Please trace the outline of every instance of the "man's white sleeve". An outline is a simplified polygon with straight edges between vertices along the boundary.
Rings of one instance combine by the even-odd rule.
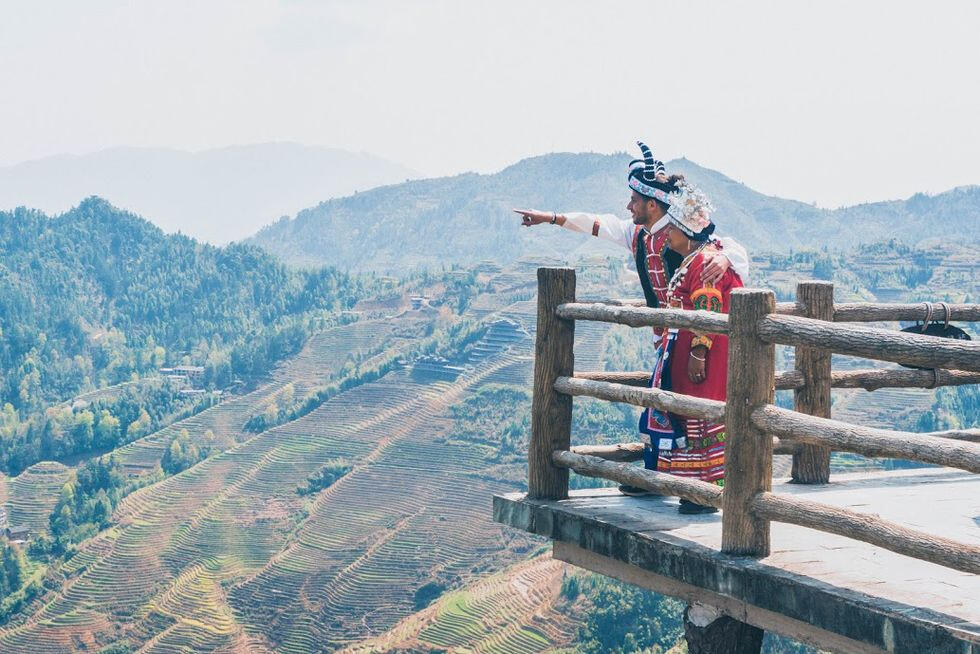
[[[748,284],[749,266],[749,258],[744,247],[728,236],[719,239],[722,246],[722,255],[728,259],[732,267],[744,283]]]
[[[632,248],[633,225],[632,221],[621,219],[611,214],[595,214],[578,212],[564,213],[565,221],[563,227],[572,231],[588,234],[615,243],[628,249]]]

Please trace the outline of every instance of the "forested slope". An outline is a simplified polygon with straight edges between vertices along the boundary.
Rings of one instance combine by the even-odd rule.
[[[217,248],[177,235],[168,236],[145,220],[117,210],[101,199],[90,198],[68,213],[53,218],[25,209],[0,214],[0,321],[4,336],[0,351],[0,365],[6,371],[22,371],[6,378],[0,399],[21,408],[35,405],[37,401],[67,396],[91,383],[119,381],[150,366],[176,362],[189,352],[196,361],[230,355],[232,347],[286,317],[298,315],[312,309],[336,310],[351,307],[363,289],[357,280],[332,270],[292,271],[257,248],[241,245]]]
[[[39,459],[96,447],[111,447],[123,440],[130,424],[141,419],[141,408],[149,410],[139,430],[147,434],[156,415],[185,412],[189,406],[166,406],[173,399],[144,397],[147,388],[134,388],[93,404],[112,413],[113,423],[102,424],[100,411],[76,419],[56,430],[37,418],[45,407],[93,389],[120,383],[151,373],[161,366],[179,364],[205,366],[204,384],[211,389],[225,387],[235,379],[264,373],[277,361],[299,349],[313,331],[340,319],[338,314],[362,297],[365,285],[358,279],[329,268],[295,272],[254,246],[238,245],[216,248],[180,235],[167,235],[150,223],[93,196],[68,213],[54,217],[23,209],[0,214],[0,435],[0,468],[18,470]],[[62,441],[60,431],[86,442],[57,450],[44,446],[46,428],[48,441]]]

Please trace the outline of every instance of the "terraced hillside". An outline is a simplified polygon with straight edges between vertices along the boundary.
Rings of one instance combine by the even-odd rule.
[[[250,437],[242,431],[244,424],[253,413],[287,384],[294,384],[297,397],[335,378],[348,361],[353,361],[381,346],[396,348],[412,342],[420,321],[408,318],[397,325],[389,321],[370,320],[328,329],[315,335],[298,354],[275,369],[269,381],[246,395],[232,396],[217,405],[122,447],[113,452],[128,475],[142,475],[155,469],[172,439],[185,429],[193,440],[203,444],[208,431],[220,441],[234,443]],[[32,466],[16,477],[0,479],[0,504],[6,511],[8,525],[27,526],[35,533],[47,531],[49,515],[57,500],[60,490],[69,477],[71,469],[60,463],[45,461]]]
[[[514,486],[485,477],[482,450],[446,439],[447,409],[487,378],[527,360],[527,352],[504,351],[484,359],[471,373],[453,383],[417,385],[406,372],[398,372],[335,397],[305,417],[255,436],[175,477],[134,493],[123,501],[114,517],[118,524],[86,544],[60,572],[67,577],[61,590],[47,598],[40,612],[0,632],[0,651],[64,651],[127,639],[149,651],[227,648],[285,651],[331,649],[386,630],[415,610],[415,590],[433,579],[448,588],[517,560],[535,544],[489,524],[486,497]],[[205,412],[170,429],[220,429],[238,433],[248,407],[291,378],[286,367],[269,386]],[[309,502],[295,492],[312,472],[338,456],[354,462],[350,473]],[[152,463],[166,437],[160,433],[122,450],[119,457],[134,470]],[[301,376],[310,376],[312,369],[302,355],[289,365]]]
[[[361,356],[382,345],[395,349],[411,341],[415,334],[415,320],[401,321],[398,331],[391,321],[370,320],[328,329],[313,336],[298,354],[277,367],[271,374],[271,381],[244,395],[231,397],[196,415],[172,424],[166,428],[118,449],[116,455],[121,465],[129,474],[142,474],[154,468],[162,458],[164,450],[175,436],[185,429],[193,439],[201,440],[207,431],[218,437],[240,441],[247,437],[243,431],[244,423],[287,384],[293,384],[297,399],[309,391],[334,379],[349,361],[357,361]]]
[[[406,618],[384,635],[343,649],[344,654],[370,654],[394,651],[437,651],[458,648],[480,653],[534,653],[554,649],[556,645],[571,644],[574,640],[578,627],[564,611],[556,610],[562,579],[571,567],[543,555],[515,565],[503,571],[480,580],[459,591],[447,594],[427,608]]]
[[[429,428],[440,407],[466,390],[466,383],[418,390],[403,373],[331,401],[302,420],[260,435],[177,476],[129,496],[116,513],[120,525],[87,545],[63,570],[72,576],[57,597],[27,623],[0,633],[0,650],[20,651],[32,644],[36,651],[62,651],[75,640],[109,640],[105,625],[113,622],[129,640],[150,645],[148,652],[184,646],[210,650],[253,638],[278,651],[309,651],[318,645],[349,640],[353,634],[382,630],[409,612],[420,569],[450,577],[500,565],[509,552],[498,545],[512,539],[510,550],[526,551],[531,544],[502,533],[488,533],[482,498],[503,488],[473,476],[480,464],[459,447],[438,448]],[[340,454],[358,462],[352,473],[305,507],[294,489],[321,464]],[[372,406],[378,397],[389,398],[400,392],[379,415]],[[446,532],[442,545],[432,546],[434,536]],[[296,525],[297,518],[308,511],[309,517]]]
[[[329,651],[387,631],[416,612],[419,588],[458,589],[519,562],[539,544],[524,536],[511,534],[490,523],[485,503],[491,494],[521,486],[519,464],[506,471],[491,460],[493,448],[453,437],[451,409],[488,384],[526,385],[532,369],[532,339],[521,329],[534,324],[534,301],[525,299],[534,277],[500,283],[502,297],[492,297],[480,314],[493,328],[467,354],[468,372],[453,382],[420,383],[402,370],[334,397],[306,416],[253,437],[241,430],[249,415],[287,384],[293,384],[298,395],[331,379],[347,362],[415,341],[419,317],[409,312],[393,319],[355,323],[316,335],[296,357],[275,371],[269,383],[120,449],[116,455],[131,475],[153,469],[170,439],[182,429],[198,440],[207,430],[239,443],[180,474],[130,495],[114,514],[115,526],[83,545],[73,559],[49,576],[49,586],[62,585],[36,605],[40,610],[18,617],[0,632],[0,651],[64,651],[124,641],[148,651],[227,648],[254,651]],[[554,593],[527,595],[528,623],[513,633],[514,643],[544,639],[551,645],[566,643],[570,633],[555,615],[540,621]],[[320,467],[339,458],[352,462],[352,470],[328,489],[306,499],[295,492]],[[587,368],[600,365],[604,328],[581,329],[579,351]],[[10,480],[12,503],[38,471],[23,480]],[[499,587],[491,594],[505,604],[513,602]]]
[[[314,335],[297,355],[275,369],[271,375],[273,380],[283,385],[293,382],[298,396],[337,375],[349,361],[353,363],[383,347],[387,349],[396,348],[417,336],[416,320],[406,319],[396,322],[385,320],[367,320],[325,330]]]
[[[6,496],[5,505],[9,526],[27,526],[34,532],[48,530],[49,516],[56,503],[62,487],[68,479],[71,470],[60,463],[46,461],[35,464],[14,478],[6,478]]]
[[[504,386],[527,388],[532,374],[535,315],[533,262],[524,270],[490,271],[480,281],[493,291],[476,296],[466,315],[495,326],[455,364],[470,367],[452,381],[422,382],[403,369],[334,396],[305,416],[256,435],[242,431],[247,419],[290,383],[297,397],[335,378],[349,363],[415,343],[431,315],[412,312],[335,328],[314,336],[298,354],[274,371],[268,383],[116,451],[130,475],[154,469],[171,439],[183,429],[198,440],[208,431],[228,439],[232,446],[179,474],[137,491],[122,501],[113,517],[114,525],[83,545],[72,559],[48,575],[48,594],[0,630],[0,652],[97,651],[105,645],[127,642],[135,652],[200,651],[272,652],[421,650],[457,648],[481,652],[544,651],[571,644],[575,629],[555,606],[563,566],[535,553],[541,543],[490,522],[489,496],[523,487],[525,472],[518,456],[500,456],[497,433],[460,434],[453,425],[460,407],[483,391]],[[42,462],[15,479],[0,479],[10,517],[43,529],[69,468]],[[643,350],[606,325],[582,322],[576,328],[576,369],[603,369]],[[348,472],[323,491],[302,495],[310,476],[340,459]],[[608,269],[600,265],[580,283],[579,296],[609,296]],[[838,394],[835,413],[868,408],[871,393]],[[924,399],[884,394],[882,400],[917,409]],[[596,437],[594,432],[573,435],[579,442]],[[613,285],[623,297],[637,289]],[[869,416],[854,414],[854,421],[871,424]],[[614,340],[618,359],[610,358]]]

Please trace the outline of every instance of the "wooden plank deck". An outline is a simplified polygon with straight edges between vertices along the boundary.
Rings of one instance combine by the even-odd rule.
[[[743,620],[841,651],[938,652],[980,652],[980,577],[914,559],[861,542],[792,525],[772,523],[772,555],[758,560],[721,555],[721,515],[679,516],[676,498],[628,498],[611,489],[573,491],[567,501],[528,501],[522,493],[494,497],[494,520],[556,540],[555,556],[602,573],[618,577],[690,600],[699,599],[727,606],[727,612],[742,611]],[[772,490],[866,513],[963,542],[980,543],[980,476],[943,467],[834,476],[828,486],[799,486],[776,479]]]

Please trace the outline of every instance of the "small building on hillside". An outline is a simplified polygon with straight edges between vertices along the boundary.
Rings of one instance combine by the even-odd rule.
[[[185,388],[201,387],[203,385],[205,369],[203,366],[177,366],[173,367],[164,367],[159,369],[160,374],[178,389]]]
[[[30,528],[27,526],[8,526],[5,530],[5,534],[10,542],[26,542],[30,536]]]
[[[203,366],[176,366],[174,369],[174,374],[185,376],[192,385],[199,385],[203,381],[205,369]]]

